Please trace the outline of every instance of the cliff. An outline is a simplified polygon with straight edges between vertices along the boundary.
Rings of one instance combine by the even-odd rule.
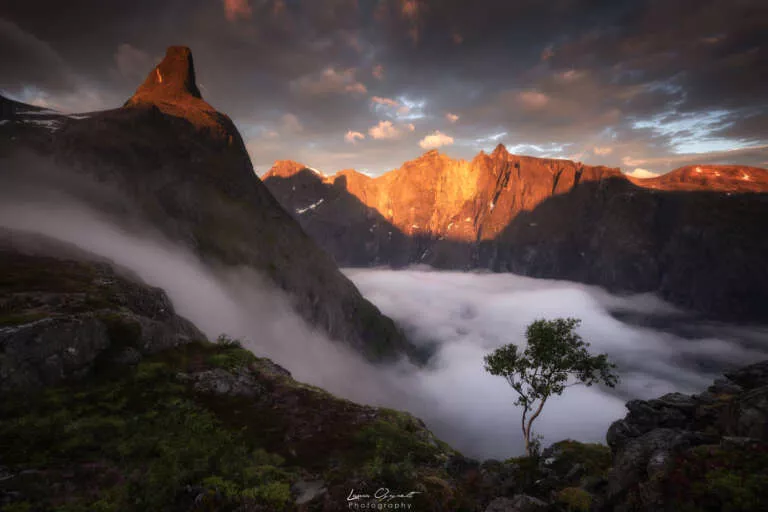
[[[510,155],[501,144],[489,155],[481,153],[469,162],[452,160],[434,150],[374,179],[349,170],[327,177],[303,171],[300,163],[264,176],[266,185],[303,228],[343,266],[428,264],[443,269],[485,268],[537,277],[570,280],[598,285],[620,293],[654,292],[674,304],[709,317],[735,321],[768,322],[768,311],[761,307],[768,299],[768,271],[763,263],[768,253],[761,220],[768,214],[768,170],[739,166],[690,166],[653,179],[629,179],[617,169],[587,166],[575,162]]]

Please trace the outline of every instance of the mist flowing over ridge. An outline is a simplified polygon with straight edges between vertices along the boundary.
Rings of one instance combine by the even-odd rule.
[[[413,350],[391,320],[383,316],[338,270],[332,259],[309,239],[255,175],[241,136],[231,120],[204,101],[196,84],[191,50],[174,45],[122,108],[79,115],[64,115],[2,99],[4,121],[0,127],[0,156],[6,160],[1,177],[7,184],[20,179],[33,191],[54,188],[115,219],[137,218],[173,241],[189,248],[206,263],[252,269],[287,293],[294,308],[310,324],[367,355],[371,360],[394,359]],[[121,192],[113,202],[94,191],[94,183],[104,183]]]

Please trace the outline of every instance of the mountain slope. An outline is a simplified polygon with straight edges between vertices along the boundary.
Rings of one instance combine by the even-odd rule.
[[[501,144],[489,155],[482,152],[469,162],[453,160],[433,150],[375,179],[347,169],[327,178],[303,169],[303,164],[283,163],[263,176],[265,184],[320,245],[328,250],[340,265],[405,265],[418,262],[449,269],[480,268],[596,284],[618,292],[656,292],[673,303],[715,318],[768,322],[768,313],[762,305],[768,300],[768,243],[761,234],[768,211],[768,170],[739,166],[690,166],[653,179],[629,179],[617,169],[586,166],[575,162],[510,155]]]
[[[163,235],[194,250],[198,256],[211,263],[247,267],[263,274],[289,295],[298,314],[334,339],[342,340],[375,361],[412,349],[392,321],[361,296],[355,286],[339,272],[331,258],[311,240],[282,208],[254,173],[242,140],[232,121],[205,102],[195,86],[192,57],[187,48],[173,47],[123,108],[79,116],[54,116],[48,125],[31,129],[25,109],[6,109],[12,113],[0,129],[0,155],[16,160],[19,176],[10,177],[13,166],[5,165],[2,179],[29,179],[41,188],[51,186],[75,196],[120,222],[137,218],[161,231]],[[120,201],[114,201],[92,193],[75,178],[85,176],[119,191]],[[55,164],[54,176],[31,177],[34,170],[46,166],[37,160],[24,160],[25,153],[45,156],[47,165]]]

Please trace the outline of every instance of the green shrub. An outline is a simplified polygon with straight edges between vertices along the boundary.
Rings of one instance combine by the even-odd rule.
[[[589,512],[592,502],[592,496],[584,490],[576,487],[568,487],[559,491],[557,495],[557,501],[566,506],[568,511],[573,512]]]
[[[275,511],[283,509],[292,499],[289,484],[281,482],[272,482],[261,486],[245,489],[241,494],[242,497],[256,500],[270,507],[268,508]]]
[[[216,344],[221,346],[226,347],[242,348],[242,343],[240,340],[232,338],[225,334],[220,334],[216,340]]]

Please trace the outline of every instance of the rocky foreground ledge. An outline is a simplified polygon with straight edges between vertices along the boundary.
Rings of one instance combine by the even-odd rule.
[[[768,495],[768,360],[730,373],[699,395],[668,394],[653,401],[629,401],[627,416],[611,425],[606,445],[561,441],[544,450],[540,457],[481,461],[469,460],[435,437],[420,420],[401,412],[356,404],[294,380],[288,371],[267,359],[258,358],[226,337],[212,344],[190,323],[176,315],[165,294],[104,262],[1,250],[0,295],[0,511],[24,511],[324,511],[349,510],[350,503],[367,503],[383,488],[390,494],[374,503],[400,503],[400,510],[493,512],[566,511],[766,510]]]

